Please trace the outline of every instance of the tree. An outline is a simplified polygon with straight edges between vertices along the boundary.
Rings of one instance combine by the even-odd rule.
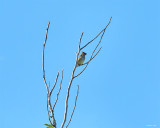
[[[79,41],[78,48],[78,52],[76,52],[76,58],[75,65],[72,71],[71,79],[68,86],[66,98],[65,103],[65,109],[63,123],[62,121],[61,128],[65,127],[64,126],[64,125],[66,122],[68,107],[68,103],[70,91],[70,89],[72,85],[73,80],[77,77],[82,74],[87,67],[89,63],[93,60],[100,51],[102,47],[101,46],[97,52],[96,51],[97,49],[102,40],[103,37],[106,29],[109,25],[111,21],[112,17],[111,17],[108,23],[105,27],[105,28],[100,31],[92,40],[87,43],[82,47],[81,46],[81,42],[83,35],[83,31],[82,33]],[[61,87],[63,79],[63,68],[62,71],[62,75],[60,84],[58,94],[57,92],[57,97],[55,102],[53,106],[52,107],[51,100],[51,96],[55,87],[57,83],[57,80],[59,76],[59,71],[57,74],[55,82],[52,88],[50,90],[50,82],[48,85],[45,78],[44,57],[45,46],[47,41],[47,37],[50,24],[50,22],[48,22],[48,25],[46,31],[46,35],[45,40],[43,46],[42,62],[43,74],[43,78],[47,91],[47,106],[48,118],[50,122],[50,124],[44,124],[48,127],[46,128],[57,128],[56,121],[54,114],[54,109],[57,103],[58,99],[61,89]],[[84,63],[80,66],[84,66],[84,68],[79,73],[75,75],[75,73],[77,66],[77,61],[81,51],[91,43],[97,38],[99,37],[100,35],[100,39],[98,43],[92,53],[89,60],[85,63]],[[72,119],[76,106],[78,96],[79,92],[79,85],[77,85],[77,94],[75,100],[75,104],[71,114],[70,119],[66,126],[66,128],[68,127]]]

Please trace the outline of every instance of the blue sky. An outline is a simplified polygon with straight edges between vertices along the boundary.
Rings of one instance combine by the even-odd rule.
[[[65,98],[68,85],[75,62],[75,52],[78,48],[78,43],[81,33],[85,32],[82,41],[82,45],[89,41],[105,27],[111,16],[113,17],[110,25],[107,29],[101,44],[103,47],[99,54],[89,65],[83,74],[74,80],[71,90],[68,115],[70,115],[74,104],[77,86],[78,83],[80,87],[76,110],[69,128],[72,128],[147,128],[160,127],[160,104],[159,100],[160,96],[160,17],[160,0],[155,0],[151,1],[147,0],[96,0],[84,0],[78,1],[70,0],[66,1],[40,0],[29,0],[25,1],[19,0],[0,0],[0,14],[1,18],[0,23],[0,90],[0,128],[45,128],[44,123],[49,123],[47,115],[46,104],[46,90],[42,76],[42,48],[45,37],[46,29],[49,20],[51,22],[46,46],[45,57],[46,78],[53,86],[57,72],[60,71],[60,77],[62,68],[64,69],[64,78],[60,95],[59,100],[55,109],[55,117],[59,128],[63,119]],[[97,40],[83,51],[88,53],[86,58],[87,60],[98,40]],[[59,86],[57,86],[52,97],[53,103]]]

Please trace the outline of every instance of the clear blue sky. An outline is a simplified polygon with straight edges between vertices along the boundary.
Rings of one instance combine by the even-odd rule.
[[[160,36],[160,0],[113,0],[75,0],[60,1],[50,0],[1,0],[0,3],[0,96],[0,128],[45,128],[44,123],[49,123],[46,108],[46,89],[42,77],[42,48],[45,37],[46,29],[49,20],[51,21],[45,55],[46,77],[53,85],[58,70],[61,71],[64,67],[64,78],[58,104],[55,109],[55,115],[58,127],[62,124],[64,109],[64,104],[66,96],[66,91],[71,75],[72,70],[74,66],[77,48],[81,32],[85,33],[82,41],[82,45],[92,39],[108,22],[110,17],[113,17],[110,25],[107,29],[101,44],[103,47],[99,54],[89,65],[83,74],[74,81],[71,90],[68,115],[70,115],[74,104],[77,86],[79,83],[80,89],[76,110],[69,128],[154,128],[160,128]],[[83,51],[87,53],[87,60],[97,40]],[[55,96],[59,86],[57,86],[54,93]],[[54,103],[55,97],[51,98]]]

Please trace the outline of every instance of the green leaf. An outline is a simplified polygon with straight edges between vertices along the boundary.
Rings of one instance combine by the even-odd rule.
[[[50,126],[49,124],[45,124],[43,125]]]
[[[55,128],[50,124],[43,124],[47,126],[47,128]]]

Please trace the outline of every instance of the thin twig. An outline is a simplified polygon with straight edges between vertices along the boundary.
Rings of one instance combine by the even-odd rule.
[[[45,40],[43,45],[43,49],[42,60],[43,58],[42,62],[43,74],[43,78],[47,91],[47,107],[48,117],[51,124],[53,123],[51,122],[48,108],[49,103],[48,102],[48,98],[49,100],[48,96],[49,92],[49,87],[48,89],[47,83],[45,78],[45,74],[44,63],[44,55],[45,47],[47,39],[48,33],[50,22],[48,22],[48,26],[47,26]]]
[[[84,72],[84,70],[86,69],[89,63],[92,59],[94,59],[95,57],[98,54],[102,47],[101,47],[95,55],[93,56],[94,53],[96,50],[98,48],[99,44],[100,44],[106,29],[108,26],[110,24],[112,17],[110,19],[107,25],[106,26],[99,34],[89,42],[86,45],[79,49],[81,50],[86,47],[89,44],[93,41],[102,33],[101,37],[98,44],[96,45],[95,49],[93,51],[90,58],[89,61],[86,62],[87,62],[81,65],[87,65],[83,68],[83,70],[78,74],[76,76],[74,76],[75,79],[77,77]],[[103,33],[102,32],[103,32]]]
[[[54,85],[51,90],[50,92],[50,96],[51,95],[56,85],[59,75],[59,71],[58,71]]]
[[[101,47],[94,56],[94,57],[93,56],[92,58],[94,51],[95,53],[95,49],[92,53],[92,54],[88,62],[84,64],[86,64],[86,65],[80,73],[73,77],[76,78],[77,77],[84,72],[84,71],[87,67],[89,63],[92,59],[98,54],[102,47]],[[96,49],[98,47],[94,48]]]
[[[81,50],[91,43],[92,42],[98,37],[99,37],[100,34],[104,31],[105,31],[105,30],[109,25],[111,21],[112,17],[112,15],[108,23],[104,29],[96,36],[84,46],[81,48],[79,49]]]
[[[104,35],[105,31],[105,29],[102,34],[99,42],[96,47],[92,53],[91,57],[91,59],[93,55],[96,50],[101,42],[102,39]]]
[[[73,79],[80,75],[87,67],[90,61],[98,54],[101,49],[101,47],[93,58],[93,55],[94,53],[97,48],[101,42],[101,40],[105,32],[105,30],[108,26],[110,23],[112,17],[111,17],[109,22],[105,28],[94,38],[84,46],[81,48],[80,49],[81,39],[83,35],[83,34],[82,32],[81,37],[79,43],[78,51],[76,59],[76,63],[74,68],[72,72],[72,76],[68,87],[66,100],[65,109],[64,118],[63,122],[61,126],[61,128],[63,128],[66,121],[67,112],[68,108],[68,101],[70,88],[72,83]],[[96,47],[92,53],[92,54],[89,61],[88,62],[85,67],[78,75],[74,76],[74,74],[76,67],[78,58],[80,51],[93,41],[102,33],[103,31],[103,33],[99,42]]]
[[[105,30],[103,29],[99,34],[90,41],[84,46],[81,48],[81,50],[91,43],[92,42],[98,37],[99,37],[99,35]]]
[[[87,67],[89,63],[91,60],[89,60],[86,65],[80,73],[75,76],[74,77],[74,78],[78,77],[82,72],[83,74],[83,72]]]
[[[94,53],[98,47],[101,42],[102,39],[105,32],[105,30],[104,30],[99,42],[93,51],[89,60],[86,64],[85,62],[86,65],[80,73],[73,77],[75,78],[80,75],[80,74],[84,72],[84,71],[87,67],[90,61],[98,54],[102,47],[101,47],[95,55],[93,58],[93,55]]]
[[[82,31],[81,37],[79,43],[78,51],[80,51],[81,40],[83,35],[83,33]]]
[[[75,103],[71,116],[69,121],[66,127],[67,128],[68,127],[70,123],[75,110],[77,101],[78,96],[79,92],[79,85],[77,85],[77,93],[75,101]]]
[[[102,39],[105,32],[104,30],[103,33],[101,37],[99,42],[93,51],[91,57],[91,59],[93,55],[96,50],[101,42]]]
[[[50,22],[48,22],[48,27],[47,25],[45,40],[43,46],[42,61],[43,74],[43,78],[47,91],[47,107],[48,117],[50,122],[52,126],[55,126],[56,125],[54,115],[51,104],[50,99],[50,94],[49,90],[50,82],[49,83],[49,87],[47,84],[45,77],[44,61],[44,55],[45,47],[47,40],[48,33]],[[52,123],[50,118],[50,116],[52,119]],[[48,110],[49,107],[50,110]],[[49,113],[51,113],[51,117],[50,114]]]
[[[63,68],[62,71],[62,75],[60,85],[59,90],[57,94],[57,97],[55,103],[53,107],[53,111],[55,107],[58,100],[59,94],[61,90],[61,86],[63,79]]]
[[[75,55],[77,55],[76,58],[76,63],[77,63],[79,54],[80,54],[81,48],[80,50],[81,45],[81,41],[83,36],[83,32],[82,32],[79,42],[78,49],[78,53]],[[75,65],[75,67],[76,67],[76,66]],[[76,65],[77,65],[77,64],[76,64]]]
[[[47,85],[46,79],[45,78],[45,74],[44,63],[44,52],[47,39],[48,33],[50,22],[48,22],[48,25],[46,31],[46,35],[45,40],[43,46],[43,53],[42,58],[43,60],[42,60],[43,74],[43,78],[47,91],[47,93],[49,93],[49,89]]]
[[[86,65],[89,61],[93,60],[95,57],[99,52],[102,48],[102,46],[93,57],[85,63],[84,63],[81,65]]]
[[[70,90],[72,82],[73,82],[74,76],[75,71],[77,67],[77,62],[80,51],[80,46],[83,35],[83,31],[82,33],[79,41],[78,52],[76,56],[76,60],[74,68],[72,72],[71,80],[70,81],[68,86],[66,99],[65,104],[65,108],[64,117],[63,121],[61,125],[61,128],[63,128],[66,121],[68,109],[68,102]]]
[[[75,65],[73,69],[71,79],[68,86],[66,99],[65,102],[65,108],[64,117],[63,121],[61,125],[61,128],[63,128],[66,121],[68,109],[68,102],[70,90],[74,77],[75,78],[81,74],[87,67],[91,60],[93,60],[97,54],[98,54],[102,47],[97,51],[95,55],[94,54],[99,45],[100,44],[104,34],[106,29],[110,23],[112,18],[113,17],[111,17],[108,24],[106,26],[103,30],[90,41],[85,45],[81,48],[81,41],[83,36],[83,32],[82,32],[79,42],[78,48],[78,52],[76,54],[76,60]],[[42,64],[43,70],[43,77],[44,81],[47,91],[47,108],[49,120],[52,126],[54,126],[56,128],[56,121],[54,117],[54,109],[58,100],[59,95],[61,90],[61,86],[63,79],[63,69],[62,72],[62,76],[58,93],[57,92],[57,97],[53,107],[52,109],[51,100],[51,95],[55,87],[59,76],[59,72],[58,72],[54,85],[49,93],[49,90],[50,82],[48,87],[47,84],[45,77],[44,62],[44,52],[47,39],[48,31],[50,23],[49,21],[48,23],[48,27],[47,27],[45,40],[43,46],[43,60]],[[89,60],[90,61],[86,61],[88,62],[83,64],[84,65],[86,65],[83,69],[78,75],[74,76],[75,71],[77,67],[77,63],[79,55],[81,50],[87,46],[97,38],[100,36],[101,35],[101,38],[100,38],[99,42],[93,51]],[[76,98],[75,100],[75,104],[69,121],[66,127],[67,128],[69,125],[72,119],[76,106],[79,90],[79,85],[78,85]],[[101,33],[102,33],[103,33],[102,36]],[[50,111],[48,110],[49,108],[50,110]],[[51,120],[52,117],[52,122]]]

